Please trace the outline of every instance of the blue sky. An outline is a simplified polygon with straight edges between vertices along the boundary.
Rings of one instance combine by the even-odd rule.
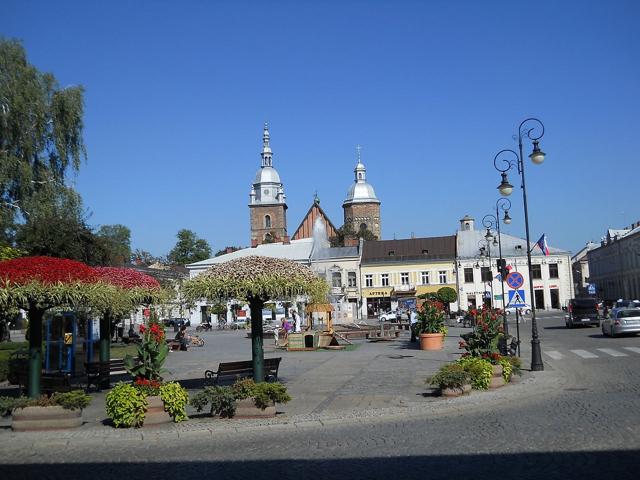
[[[286,187],[289,231],[293,233],[318,191],[322,206],[336,225],[342,225],[342,202],[353,179],[356,144],[361,144],[368,177],[382,203],[382,230],[384,239],[453,234],[465,213],[480,218],[494,209],[499,176],[491,161],[500,149],[517,147],[512,138],[521,119],[538,116],[547,127],[541,146],[548,156],[543,166],[525,165],[532,242],[546,231],[550,245],[577,251],[590,239],[597,240],[608,227],[621,227],[640,219],[637,171],[640,98],[638,94],[640,35],[637,25],[640,9],[636,1],[463,1],[207,2],[203,1],[59,2],[4,0],[0,17],[0,35],[23,40],[31,64],[55,74],[62,85],[81,84],[86,88],[85,138],[89,157],[73,181],[92,213],[92,225],[122,223],[132,229],[132,245],[159,255],[168,253],[180,228],[190,228],[209,241],[214,251],[227,245],[249,245],[248,193],[260,160],[262,123],[269,120],[275,165]],[[512,195],[514,223],[504,232],[524,236],[522,200],[518,189]]]

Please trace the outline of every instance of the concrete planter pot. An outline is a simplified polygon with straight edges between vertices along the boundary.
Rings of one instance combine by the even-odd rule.
[[[276,416],[276,409],[273,403],[264,409],[256,407],[253,396],[249,398],[236,401],[236,407],[235,418],[271,418]]]
[[[470,393],[473,387],[469,384],[466,384],[461,387],[445,388],[441,389],[441,395],[447,397],[455,397]]]
[[[431,334],[427,333],[419,333],[420,345],[420,350],[439,350],[443,349],[444,345],[444,334],[440,333]]]
[[[143,427],[152,427],[157,425],[161,425],[174,422],[171,417],[165,410],[163,402],[160,396],[148,396],[146,399],[148,404],[145,415]]]
[[[491,389],[500,388],[506,384],[502,375],[503,371],[502,365],[492,365],[493,375],[489,387]]]
[[[14,410],[12,417],[11,427],[13,431],[38,431],[79,428],[83,423],[82,414],[82,410],[78,409],[74,410],[65,409],[60,406],[32,406]]]

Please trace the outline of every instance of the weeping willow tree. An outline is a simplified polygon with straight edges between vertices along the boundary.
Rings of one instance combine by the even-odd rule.
[[[312,302],[325,302],[328,289],[326,281],[318,277],[310,268],[289,260],[258,256],[250,256],[214,265],[203,273],[183,284],[184,295],[194,301],[201,299],[212,301],[225,301],[233,299],[245,300],[249,303],[251,312],[252,346],[252,358],[255,382],[264,382],[263,320],[262,313],[265,302],[272,300],[292,299],[299,295],[308,295]]]

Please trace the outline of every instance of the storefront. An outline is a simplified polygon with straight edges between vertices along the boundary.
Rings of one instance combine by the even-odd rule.
[[[377,318],[380,313],[386,312],[391,310],[391,300],[393,289],[390,287],[382,287],[380,288],[364,288],[362,292],[363,300],[366,304],[367,308],[367,318]]]

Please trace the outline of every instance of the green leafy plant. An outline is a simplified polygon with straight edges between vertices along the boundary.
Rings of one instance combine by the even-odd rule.
[[[512,371],[511,372],[511,376],[516,375],[520,376],[522,372],[522,361],[520,357],[514,356],[509,356],[507,358],[511,366]]]
[[[431,385],[437,386],[442,389],[451,388],[461,388],[470,382],[470,374],[466,371],[462,365],[454,363],[442,366],[436,374],[431,377],[428,381]]]
[[[18,397],[14,397],[0,396],[0,417],[2,417],[10,415],[14,409],[26,407],[30,400],[30,399],[24,396]]]
[[[505,383],[509,383],[511,379],[512,375],[512,371],[513,369],[512,365],[508,359],[502,356],[498,362],[499,366],[500,364],[503,368],[502,375],[505,382]]]
[[[448,331],[447,327],[445,325],[445,313],[443,305],[441,302],[433,300],[426,300],[418,310],[418,321],[414,325],[415,334],[422,334],[420,333],[431,334],[441,333],[446,335]]]
[[[75,390],[68,392],[55,392],[51,398],[54,403],[61,406],[65,409],[73,410],[86,408],[91,402],[91,396],[80,390]]]
[[[488,389],[493,375],[493,371],[492,364],[487,360],[478,357],[466,356],[455,362],[463,367],[465,371],[469,373],[471,380],[471,384],[474,389],[484,390]]]
[[[140,427],[144,422],[145,414],[148,404],[144,393],[130,384],[124,383],[119,383],[106,395],[106,413],[113,422],[114,426],[119,427]]]
[[[480,311],[474,310],[470,313],[475,316],[475,327],[472,332],[462,335],[463,340],[459,344],[460,348],[465,349],[470,356],[477,357],[489,358],[496,365],[499,359],[499,352],[498,345],[500,337],[504,336],[503,331],[502,321],[499,316],[499,311],[490,309],[483,307]]]
[[[189,401],[189,396],[187,391],[178,382],[168,382],[170,383],[165,383],[160,386],[160,395],[165,409],[173,419],[177,423],[188,419],[186,412],[186,406]]]
[[[210,405],[210,415],[214,416],[218,415],[222,418],[230,418],[234,416],[236,408],[235,403],[236,400],[230,386],[209,386],[191,398],[190,404],[200,412],[208,405]]]
[[[231,388],[234,398],[238,400],[249,398],[254,398],[255,405],[259,408],[264,409],[273,403],[286,403],[292,399],[287,391],[285,386],[278,382],[268,383],[266,382],[256,383],[251,379],[244,379],[235,383]]]
[[[169,348],[166,342],[164,331],[162,327],[157,323],[153,323],[150,327],[143,325],[140,326],[140,332],[143,336],[141,344],[137,348],[137,358],[127,355],[124,359],[124,365],[128,372],[135,378],[142,378],[152,380],[162,380],[161,374],[165,371],[162,367],[169,352]]]

